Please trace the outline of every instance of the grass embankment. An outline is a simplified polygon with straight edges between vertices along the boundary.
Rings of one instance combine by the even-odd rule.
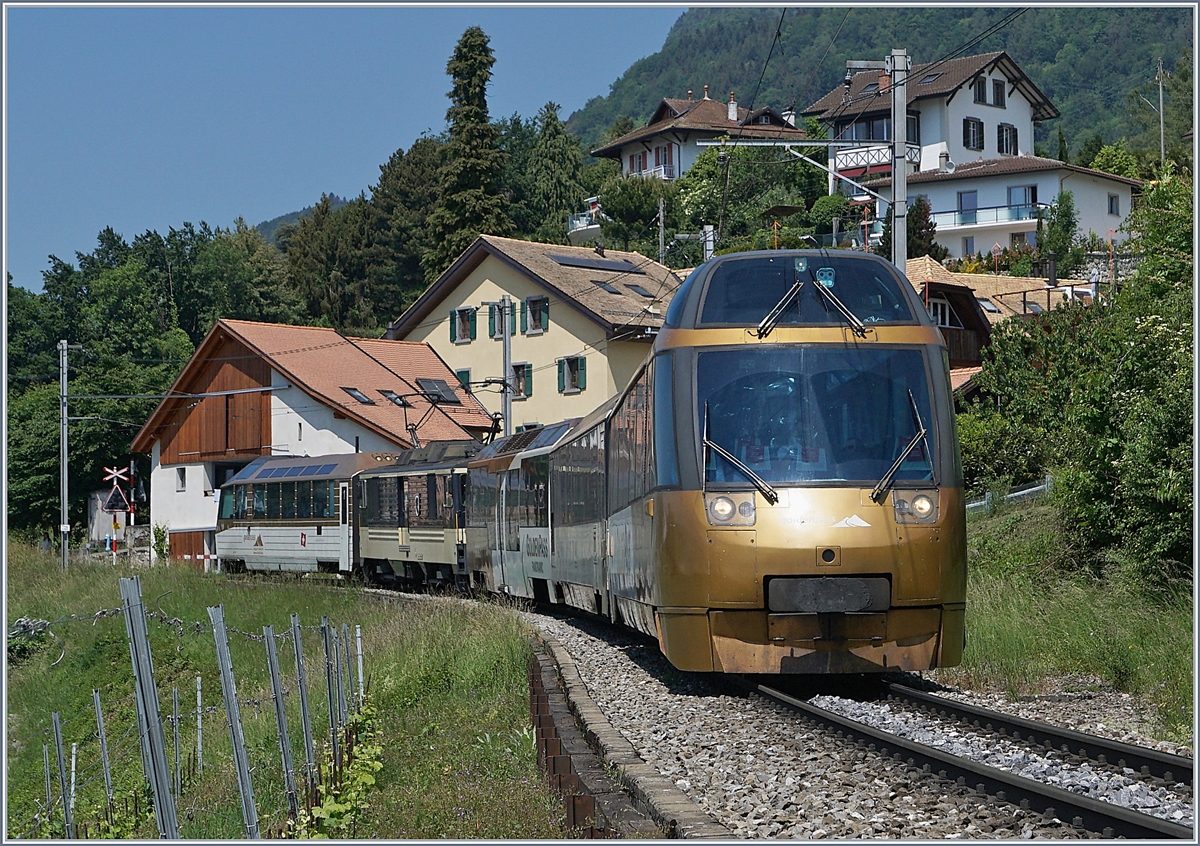
[[[314,736],[320,744],[328,737],[324,654],[318,626],[323,615],[336,624],[361,625],[368,698],[376,717],[379,768],[354,827],[337,832],[341,836],[374,838],[555,838],[564,836],[562,806],[539,776],[528,712],[526,664],[530,631],[508,608],[437,600],[401,599],[383,604],[354,589],[321,590],[308,583],[251,583],[179,568],[125,570],[98,563],[61,571],[56,557],[19,545],[8,546],[8,625],[20,617],[56,621],[73,614],[85,619],[56,622],[52,637],[10,639],[8,673],[8,837],[63,835],[61,806],[52,825],[30,831],[39,803],[45,800],[43,744],[50,744],[55,797],[59,793],[50,713],[61,712],[68,779],[71,743],[78,743],[76,828],[100,836],[105,794],[92,700],[93,687],[101,691],[116,794],[116,827],[107,836],[156,838],[157,829],[141,788],[131,665],[123,615],[92,617],[97,611],[121,607],[118,578],[139,574],[146,610],[179,621],[147,620],[162,713],[170,717],[173,686],[180,689],[180,750],[186,773],[195,754],[195,677],[201,675],[204,703],[203,772],[187,780],[177,807],[181,836],[194,839],[243,838],[244,827],[207,606],[223,604],[261,831],[277,830],[286,819],[286,801],[264,642],[248,637],[273,624],[277,637],[289,629],[291,613],[300,614]],[[292,643],[282,639],[278,645],[293,759],[299,769],[305,758]],[[164,726],[169,766],[173,761],[173,731],[169,719]]]
[[[1049,505],[1008,506],[991,515],[972,516],[968,523],[968,642],[961,667],[939,671],[940,680],[981,688],[1006,690],[1010,695],[1036,693],[1046,677],[1067,674],[1096,677],[1118,690],[1145,696],[1155,705],[1158,719],[1156,732],[1159,738],[1191,743],[1193,718],[1193,604],[1190,592],[1150,595],[1124,579],[1096,577],[1072,558]]]

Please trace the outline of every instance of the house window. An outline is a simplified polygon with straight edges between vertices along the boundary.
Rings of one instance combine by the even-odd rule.
[[[532,396],[533,387],[532,380],[533,371],[531,363],[513,363],[512,368],[511,382],[514,399],[523,399]]]
[[[929,301],[928,309],[931,316],[937,326],[947,328],[961,328],[962,324],[954,310],[948,301],[941,297],[932,297]]]
[[[1030,245],[1029,233],[1021,232],[1015,232],[1010,235],[1010,246],[1015,249]]]
[[[558,359],[558,388],[561,393],[577,393],[583,391],[586,387],[586,360],[582,355]]]
[[[975,240],[973,235],[962,239],[962,252],[963,256],[975,256]]]
[[[920,127],[919,116],[915,115],[908,115],[906,119],[906,143],[920,145]]]
[[[961,225],[972,225],[976,223],[977,200],[977,191],[961,191],[957,193],[958,201],[958,223]]]
[[[455,371],[455,375],[460,385],[466,390],[470,391],[470,385],[471,369],[461,369]]]
[[[879,82],[870,82],[865,85],[859,94],[865,94],[874,93],[878,91],[879,87]]]
[[[926,75],[919,80],[918,84],[923,85],[931,83],[937,79],[942,75],[942,72],[934,72]]]
[[[499,320],[500,306],[491,303],[488,307],[489,331],[489,337],[500,340],[503,336],[503,322]],[[516,333],[516,310],[510,302],[509,308],[510,320],[510,327],[509,334],[512,335]]]
[[[963,146],[971,150],[982,151],[984,147],[983,132],[983,124],[981,120],[969,117],[964,119],[963,126]]]
[[[1032,216],[1032,208],[1037,202],[1037,186],[1010,186],[1008,189],[1008,203],[1009,207],[1014,209],[1023,207],[1031,213],[1027,216]]]
[[[1018,155],[1018,139],[1016,127],[1008,124],[1001,124],[998,126],[997,139],[998,152],[1002,155]]]
[[[1005,108],[1005,90],[1006,82],[1003,80],[993,80],[993,101],[992,105],[1001,108]]]
[[[302,422],[298,422],[298,433],[297,440],[302,442],[303,436],[303,426]]]
[[[1108,215],[1120,216],[1120,200],[1119,195],[1110,193],[1108,196]]]
[[[374,401],[367,397],[363,392],[356,388],[352,387],[342,387],[343,390],[360,403],[365,404],[374,405]]]
[[[987,81],[982,77],[975,80],[973,87],[975,103],[987,104]]]
[[[450,339],[452,343],[468,343],[476,338],[476,308],[465,307],[452,310],[450,314]]]
[[[186,491],[186,467],[179,467],[176,471],[176,488],[177,492],[182,492]]]
[[[528,335],[535,335],[540,334],[548,328],[549,318],[549,302],[547,297],[529,297],[521,305],[521,332]]]

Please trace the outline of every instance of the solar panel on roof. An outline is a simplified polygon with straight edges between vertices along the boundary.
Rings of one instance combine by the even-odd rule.
[[[323,475],[331,473],[337,468],[337,463],[321,465],[316,472],[319,475]]]
[[[644,270],[627,260],[605,259],[580,256],[547,255],[561,266],[626,273],[634,273],[644,275]]]
[[[321,465],[309,465],[304,467],[303,475],[314,475],[318,473],[321,469]]]
[[[288,469],[285,475],[291,477],[303,475],[305,468],[304,466],[297,466]]]
[[[261,478],[270,476],[274,472],[274,468],[268,467],[261,470],[257,473],[256,478]]]

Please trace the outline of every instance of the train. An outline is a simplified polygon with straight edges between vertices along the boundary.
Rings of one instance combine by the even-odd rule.
[[[875,673],[959,664],[965,643],[966,527],[961,461],[953,412],[947,346],[917,295],[894,265],[868,253],[794,249],[717,256],[695,269],[675,294],[645,361],[622,391],[588,415],[519,432],[485,445],[446,441],[390,456],[258,459],[222,488],[216,552],[225,568],[323,570],[373,582],[478,590],[566,605],[645,633],[679,671],[741,674]],[[325,534],[336,534],[340,557],[321,557],[312,546],[301,565],[304,527],[312,523],[271,511],[270,481],[260,503],[259,480],[332,462]],[[288,523],[273,554],[270,526]]]

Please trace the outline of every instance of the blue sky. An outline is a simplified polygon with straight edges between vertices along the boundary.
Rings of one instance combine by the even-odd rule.
[[[444,67],[465,28],[479,24],[490,37],[496,60],[488,99],[492,115],[533,117],[547,101],[559,102],[563,119],[608,88],[634,61],[658,51],[684,7],[279,7],[5,7],[5,268],[19,285],[39,291],[50,253],[74,264],[76,251],[91,252],[98,231],[110,225],[128,240],[149,229],[165,232],[186,222],[228,227],[240,215],[251,225],[312,204],[326,191],[348,198],[370,189],[387,157],[425,133],[444,129],[450,82]]]

